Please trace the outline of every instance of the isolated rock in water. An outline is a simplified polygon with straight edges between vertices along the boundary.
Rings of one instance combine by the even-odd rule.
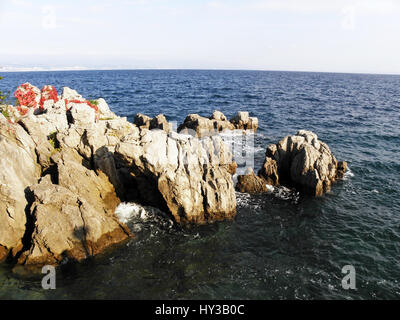
[[[19,257],[19,264],[32,265],[58,264],[66,258],[78,261],[100,253],[110,246],[120,243],[131,236],[127,227],[118,221],[117,217],[104,210],[99,210],[93,203],[62,186],[52,184],[47,181],[30,187],[34,200],[29,212],[35,224],[31,226],[32,232],[30,248]]]
[[[239,111],[236,116],[235,116],[230,120],[233,125],[234,125],[236,129],[250,130],[256,132],[258,128],[258,119],[255,117],[249,117],[249,113],[246,111],[247,112],[242,111]]]
[[[163,131],[142,130],[140,139],[123,140],[116,148],[116,155],[120,166],[124,166],[130,169],[132,178],[137,187],[140,199],[147,204],[157,207],[172,214],[176,222],[181,224],[194,223],[199,224],[233,218],[236,212],[236,201],[233,183],[229,168],[232,163],[232,156],[229,150],[220,137],[205,138],[202,142],[196,138],[190,138],[177,134],[170,137]]]
[[[343,175],[346,169],[343,162],[338,169],[338,162],[326,144],[318,140],[317,135],[310,131],[301,130],[295,136],[287,136],[275,145],[271,145],[267,148],[265,161],[263,166],[259,172],[260,176],[275,184],[292,184],[296,186],[306,193],[317,196],[329,191],[331,184]]]
[[[266,185],[266,181],[262,178],[258,176],[254,173],[253,169],[249,168],[245,175],[239,175],[238,177],[238,181],[236,185],[236,190],[243,193],[247,193],[252,194],[268,192],[268,189]]]
[[[242,130],[244,133],[248,130],[256,133],[258,126],[258,122],[257,118],[250,118],[247,112],[239,112],[238,116],[234,117],[231,121],[227,121],[226,116],[222,112],[215,110],[210,118],[203,117],[197,114],[190,114],[185,118],[184,122],[178,128],[178,132],[186,134],[190,134],[194,136],[201,137],[207,136],[214,135],[219,132],[223,132],[229,130]]]
[[[4,259],[10,250],[17,251],[21,249],[22,245],[22,241],[25,231],[26,217],[25,210],[28,205],[28,195],[25,189],[30,185],[37,182],[41,172],[40,166],[36,162],[35,144],[31,138],[23,128],[16,124],[11,124],[3,117],[0,121],[0,165],[2,169],[0,173],[0,260]]]

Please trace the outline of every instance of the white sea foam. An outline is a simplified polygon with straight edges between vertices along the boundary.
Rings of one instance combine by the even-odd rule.
[[[266,187],[269,192],[273,192],[275,189],[275,187],[271,185],[267,184],[266,183]]]
[[[156,208],[149,206],[143,206],[139,204],[131,202],[132,203],[126,203],[122,203],[116,208],[115,213],[120,221],[128,225],[133,231],[137,232],[141,231],[144,225],[154,225],[161,228],[169,230],[173,228],[174,224],[171,218],[167,214],[160,210]]]
[[[354,173],[349,169],[351,168],[347,168],[347,170],[344,175],[343,178],[343,180],[347,180],[353,177],[354,177]]]
[[[126,202],[122,203],[116,208],[115,213],[120,221],[120,222],[124,223],[128,223],[130,221],[135,218],[140,219],[144,221],[148,220],[149,216],[148,212],[146,211],[144,207],[138,204],[134,203],[124,203]]]

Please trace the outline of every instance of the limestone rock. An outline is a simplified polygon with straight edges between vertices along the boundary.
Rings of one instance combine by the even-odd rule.
[[[58,264],[66,259],[80,261],[100,253],[110,246],[120,243],[131,236],[127,227],[119,222],[115,215],[111,215],[107,210],[98,210],[94,203],[62,186],[46,182],[34,185],[30,189],[34,197],[34,201],[30,210],[30,214],[34,223],[32,227],[32,238],[30,248],[22,253],[19,259],[19,264],[32,265]]]
[[[50,122],[43,118],[39,119],[38,120],[37,116],[31,115],[32,116],[25,117],[19,120],[19,124],[27,131],[33,141],[35,145],[35,151],[37,155],[38,163],[44,168],[48,168],[50,165],[50,158],[54,149],[55,145],[53,145],[49,142],[50,136],[52,133],[56,132],[56,128],[53,123]]]
[[[317,196],[329,191],[332,183],[342,177],[346,168],[343,162],[338,167],[338,162],[327,145],[318,139],[317,135],[309,131],[301,130],[295,135],[286,137],[275,145],[270,145],[266,152],[266,157],[262,168],[258,174],[270,183],[275,185],[279,184],[285,184],[294,185],[306,193]]]
[[[103,98],[100,98],[96,100],[97,102],[98,109],[100,113],[103,117],[110,118],[116,118],[116,116],[110,109],[107,103]]]
[[[28,205],[28,202],[26,190],[27,186],[37,182],[41,172],[40,167],[36,162],[35,143],[25,130],[19,124],[10,124],[4,119],[0,121],[0,165],[2,169],[0,173],[0,260],[3,260],[10,250],[14,249],[18,251],[22,246],[22,241],[25,231],[26,218],[25,211]]]
[[[87,104],[85,103],[80,103],[68,102],[68,107],[70,114],[72,122],[73,123],[77,125],[84,126],[88,125],[93,124],[96,122],[96,111]]]

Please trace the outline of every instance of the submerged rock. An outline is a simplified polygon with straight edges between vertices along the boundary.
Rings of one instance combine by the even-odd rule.
[[[267,149],[266,156],[263,166],[258,173],[262,177],[272,185],[285,184],[294,185],[304,192],[311,195],[318,196],[330,190],[331,184],[340,178],[342,178],[347,166],[345,162],[338,163],[327,144],[319,140],[316,134],[310,131],[301,130],[295,135],[286,137],[274,145],[270,145]]]

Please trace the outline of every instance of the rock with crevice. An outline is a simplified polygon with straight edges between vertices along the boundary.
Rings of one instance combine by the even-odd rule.
[[[132,235],[126,226],[119,222],[116,216],[105,210],[99,210],[95,204],[65,187],[44,182],[30,187],[34,200],[29,213],[33,221],[30,247],[20,255],[18,262],[25,265],[40,265],[51,264],[56,265],[68,260],[80,261],[98,254],[110,247],[126,240]]]
[[[19,124],[12,124],[5,120],[0,120],[0,165],[2,169],[0,173],[0,260],[2,260],[8,255],[11,250],[17,251],[21,249],[22,245],[22,241],[25,231],[26,217],[25,210],[29,204],[27,199],[26,188],[30,185],[36,183],[40,176],[41,172],[41,167],[36,163],[35,143],[25,130]]]

